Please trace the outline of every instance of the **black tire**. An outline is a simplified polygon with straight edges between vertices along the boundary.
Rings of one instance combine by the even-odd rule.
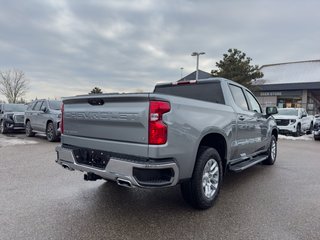
[[[262,162],[264,163],[262,164],[269,165],[274,165],[275,161],[276,161],[277,153],[277,141],[275,136],[273,134],[271,137],[270,145],[268,151],[268,158]],[[274,146],[274,150],[273,148]]]
[[[0,125],[0,130],[1,134],[5,134],[8,133],[8,130],[5,124],[5,121],[3,120],[1,120]]]
[[[222,180],[223,171],[221,159],[219,154],[214,148],[206,147],[201,147],[198,154],[193,173],[192,178],[185,182],[181,183],[181,191],[184,199],[188,203],[195,208],[200,209],[207,209],[211,207],[214,203],[219,193]],[[217,182],[213,179],[209,179],[210,173],[204,181],[204,172],[207,165],[206,169],[212,171],[211,175],[212,174],[211,178],[216,178]],[[208,198],[205,194],[205,187],[209,188],[213,195]],[[205,180],[207,186],[203,186]],[[211,169],[212,166],[216,166],[212,170]],[[209,166],[211,162],[213,165]],[[213,185],[217,185],[214,187]],[[216,171],[215,173],[212,172]],[[215,190],[211,189],[214,188]]]
[[[26,131],[26,136],[29,137],[33,137],[35,134],[32,129],[30,121],[27,121],[26,124],[25,133]]]
[[[301,126],[299,123],[297,126],[296,133],[295,131],[294,136],[297,136],[295,137],[301,136]]]
[[[46,129],[46,135],[47,139],[49,142],[53,142],[57,141],[58,138],[56,132],[55,128],[52,122],[48,122]]]
[[[306,133],[309,134],[311,134],[313,130],[313,122],[311,122],[310,126]]]

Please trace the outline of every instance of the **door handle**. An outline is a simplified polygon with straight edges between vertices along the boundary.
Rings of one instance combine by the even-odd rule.
[[[241,115],[237,118],[242,121],[245,120],[245,117]]]

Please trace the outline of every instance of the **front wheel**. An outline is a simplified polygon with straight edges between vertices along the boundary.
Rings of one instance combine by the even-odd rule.
[[[1,120],[0,125],[0,130],[1,134],[6,134],[8,131],[4,120]]]
[[[49,122],[47,125],[46,132],[46,136],[48,141],[52,142],[57,141],[58,137],[57,136],[56,131],[52,122]]]
[[[264,163],[262,164],[269,165],[273,165],[275,163],[277,155],[277,141],[275,136],[273,134],[271,137],[271,140],[268,152],[268,158],[262,162]]]
[[[197,159],[195,165],[193,175],[191,179],[181,184],[181,188],[182,194],[187,203],[198,209],[206,209],[211,207],[216,199],[219,193],[223,173],[222,168],[222,164],[220,156],[216,149],[208,147],[202,147],[199,151]]]
[[[31,122],[29,121],[27,121],[25,130],[27,138],[28,137],[33,137],[35,134],[32,129],[31,124]]]

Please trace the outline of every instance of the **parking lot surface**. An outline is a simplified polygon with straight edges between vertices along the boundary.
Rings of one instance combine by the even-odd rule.
[[[0,240],[11,239],[283,239],[320,239],[320,141],[295,141],[280,139],[278,145],[278,159],[274,166],[258,165],[240,173],[229,173],[225,178],[220,195],[214,207],[205,211],[194,210],[183,201],[179,187],[157,190],[126,189],[106,181],[87,182],[83,181],[83,174],[79,172],[72,172],[65,170],[54,162],[56,157],[54,149],[59,143],[48,143],[44,137],[26,138],[21,133],[13,136],[0,136]]]

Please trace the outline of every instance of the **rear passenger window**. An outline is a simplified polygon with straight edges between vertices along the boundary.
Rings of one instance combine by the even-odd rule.
[[[243,91],[240,87],[230,84],[229,86],[235,102],[241,109],[245,110],[249,110],[249,108]]]
[[[220,82],[207,82],[203,83],[199,82],[198,83],[190,84],[172,85],[156,86],[154,93],[158,93],[176,96],[194,99],[204,101],[222,104],[225,104],[224,98],[221,87]]]

